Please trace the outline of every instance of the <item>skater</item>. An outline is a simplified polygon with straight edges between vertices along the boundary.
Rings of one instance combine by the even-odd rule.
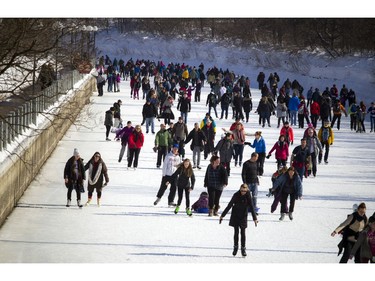
[[[224,166],[227,172],[228,178],[230,175],[230,164],[232,157],[234,153],[233,141],[231,135],[231,133],[227,132],[227,133],[223,135],[221,140],[219,141],[214,149],[214,154],[219,155],[221,161],[221,165]]]
[[[250,159],[244,162],[241,175],[242,177],[242,182],[248,186],[252,195],[253,206],[256,213],[258,213],[259,209],[257,206],[257,199],[259,183],[258,172],[258,167],[257,163],[258,157],[258,153],[254,152],[253,152]]]
[[[161,125],[160,123],[160,129],[156,134],[154,142],[155,145],[154,150],[157,151],[157,158],[156,167],[159,169],[166,156],[169,151],[170,147],[172,144],[172,139],[170,134],[166,129],[166,125],[162,123]]]
[[[293,166],[300,177],[300,178],[302,182],[305,175],[306,166],[308,168],[310,161],[310,154],[309,150],[307,146],[307,139],[302,137],[301,141],[301,145],[295,147],[292,153],[290,161],[292,167]]]
[[[120,163],[122,160],[128,141],[130,134],[133,132],[134,128],[131,121],[127,121],[127,126],[122,129],[121,130],[116,132],[116,135],[115,140],[121,140],[121,148],[118,161]]]
[[[342,234],[342,241],[338,244],[339,250],[338,254],[339,256],[344,248],[343,255],[339,263],[347,263],[350,256],[351,255],[355,256],[355,263],[360,263],[360,251],[353,252],[353,247],[358,238],[360,232],[364,229],[367,224],[366,205],[363,201],[360,205],[359,203],[357,210],[351,214],[347,216],[347,219],[336,228],[331,234],[332,238],[337,234]]]
[[[261,176],[263,175],[264,171],[264,163],[266,155],[266,144],[264,139],[261,135],[262,133],[261,131],[257,131],[256,133],[255,131],[255,138],[253,144],[249,143],[251,142],[247,142],[243,143],[246,145],[246,144],[253,148],[255,148],[255,151],[258,155],[257,163],[258,167],[258,175]]]
[[[322,151],[323,150],[325,146],[324,160],[325,164],[328,164],[328,160],[330,147],[333,143],[334,139],[334,133],[330,125],[329,121],[325,121],[323,126],[319,129],[318,134],[318,138],[321,143],[322,147]],[[319,156],[318,160],[319,164],[321,163],[323,156],[322,152]]]
[[[155,200],[154,205],[157,205],[160,201],[169,184],[170,184],[170,191],[168,197],[168,205],[171,206],[177,206],[175,205],[174,200],[176,192],[176,183],[172,176],[175,171],[176,171],[176,167],[180,164],[180,158],[178,154],[178,150],[179,148],[178,144],[174,144],[172,149],[167,155],[163,163],[162,172],[162,178],[159,190],[158,190],[156,202]]]
[[[77,148],[75,148],[73,154],[66,163],[64,170],[64,175],[65,185],[68,189],[67,194],[67,202],[66,207],[70,207],[71,203],[71,197],[73,189],[76,191],[77,199],[77,204],[80,209],[82,207],[81,200],[81,192],[84,191],[83,186],[83,182],[85,179],[85,174],[84,165]]]
[[[138,166],[138,161],[140,152],[142,147],[144,143],[144,136],[142,132],[141,127],[140,125],[136,125],[135,128],[131,134],[130,134],[128,142],[128,148],[129,152],[128,163],[127,169],[129,170],[133,163],[133,165],[134,170],[136,170]],[[133,162],[133,158],[134,158],[134,162]]]
[[[113,125],[114,125],[113,121],[115,108],[114,107],[110,107],[110,109],[105,112],[105,119],[104,124],[106,128],[106,141],[111,141],[110,137],[109,139],[109,134]]]
[[[191,130],[187,137],[185,141],[185,145],[186,144],[191,141],[190,149],[193,151],[193,169],[198,168],[200,171],[201,167],[200,165],[201,157],[201,153],[204,149],[204,148],[206,141],[206,137],[202,130],[199,128],[199,124],[195,122],[194,127],[195,128]]]
[[[290,220],[293,220],[293,215],[295,203],[295,200],[299,199],[302,200],[302,183],[299,176],[295,171],[294,167],[289,167],[287,172],[276,179],[273,185],[271,192],[278,195],[274,196],[280,196],[281,210],[281,215],[279,219],[280,221],[284,220],[286,213],[288,213]],[[287,200],[289,196],[289,209],[287,206]]]
[[[85,205],[87,206],[91,204],[92,197],[94,190],[96,190],[97,196],[97,205],[100,206],[100,201],[102,193],[102,188],[108,184],[109,180],[107,171],[107,167],[104,161],[103,161],[99,152],[95,152],[89,162],[84,166],[85,170],[89,170],[88,175],[88,200]],[[105,179],[105,183],[103,185],[103,179]]]
[[[266,157],[268,160],[271,156],[273,151],[275,151],[275,157],[277,161],[277,169],[280,169],[280,167],[285,166],[289,156],[289,147],[286,141],[285,142],[285,137],[284,135],[280,135],[278,140],[274,145],[270,151],[269,151],[267,156]]]
[[[195,181],[195,177],[193,169],[191,163],[189,159],[185,159],[177,168],[173,175],[172,174],[173,179],[176,183],[178,191],[178,198],[177,205],[174,211],[176,215],[179,211],[183,196],[184,191],[185,193],[186,207],[186,213],[188,216],[192,216],[192,212],[190,208],[190,192],[194,189]]]
[[[241,232],[241,253],[243,257],[247,256],[246,251],[246,237],[247,219],[249,210],[250,210],[255,226],[257,226],[258,222],[256,214],[253,207],[250,191],[245,183],[240,186],[240,190],[234,193],[230,201],[220,217],[219,221],[220,225],[227,212],[232,208],[231,216],[229,223],[230,226],[234,227],[234,239],[233,256],[236,256],[238,250],[239,238],[239,232]]]
[[[226,170],[220,163],[220,157],[215,155],[211,157],[211,158],[205,174],[204,183],[204,187],[206,187],[208,191],[209,197],[209,212],[208,216],[214,216],[212,215],[218,216],[218,211],[220,207],[219,204],[220,198],[224,188],[228,185],[228,176]]]
[[[349,257],[351,260],[359,249],[360,263],[368,263],[370,260],[370,263],[375,263],[375,217],[370,217],[368,221],[368,226],[360,233],[358,238],[353,248]]]

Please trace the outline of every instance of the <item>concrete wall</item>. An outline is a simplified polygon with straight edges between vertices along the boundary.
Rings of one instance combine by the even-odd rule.
[[[0,228],[12,211],[23,194],[42,167],[66,132],[72,124],[83,107],[88,104],[93,91],[96,91],[96,81],[93,77],[88,79],[81,85],[79,89],[74,89],[75,93],[69,101],[63,104],[57,116],[39,135],[35,137],[23,152],[19,155],[12,155],[7,159],[9,163],[5,169],[1,169],[0,180]],[[4,161],[1,165],[5,165]]]

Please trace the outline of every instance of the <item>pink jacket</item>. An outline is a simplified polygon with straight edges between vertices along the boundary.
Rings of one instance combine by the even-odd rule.
[[[268,155],[271,155],[274,150],[276,150],[275,157],[277,159],[285,160],[288,158],[289,154],[289,148],[287,142],[284,141],[282,144],[280,141],[277,141],[274,145],[272,149],[269,151]]]

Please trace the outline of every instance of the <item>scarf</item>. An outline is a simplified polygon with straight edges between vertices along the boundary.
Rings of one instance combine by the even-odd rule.
[[[99,163],[98,168],[95,175],[94,179],[91,178],[92,173],[93,169],[93,165],[94,164],[90,163],[89,172],[88,183],[91,185],[95,185],[97,182],[102,172],[102,163]]]

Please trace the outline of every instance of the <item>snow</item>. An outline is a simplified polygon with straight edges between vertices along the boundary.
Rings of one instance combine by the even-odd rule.
[[[352,211],[352,204],[366,203],[368,217],[375,211],[374,173],[375,161],[373,154],[375,148],[374,133],[369,134],[369,122],[366,122],[367,134],[357,134],[349,130],[349,118],[342,117],[341,131],[334,129],[335,141],[330,150],[329,165],[318,165],[317,177],[303,180],[303,200],[297,200],[293,221],[279,221],[279,207],[275,213],[270,213],[272,198],[266,197],[276,165],[273,157],[265,161],[265,174],[260,180],[258,203],[260,208],[258,228],[250,220],[247,232],[247,257],[232,257],[233,228],[228,226],[229,214],[219,225],[217,216],[210,218],[204,214],[195,214],[190,218],[182,211],[177,215],[167,205],[168,190],[158,205],[153,205],[161,180],[161,170],[156,168],[156,155],[152,150],[154,139],[152,134],[145,134],[145,143],[140,154],[139,166],[136,171],[126,170],[126,162],[117,163],[121,143],[114,141],[105,141],[104,112],[119,99],[123,100],[122,115],[125,124],[130,119],[134,124],[140,124],[142,119],[140,113],[144,100],[130,100],[129,81],[121,81],[121,93],[106,93],[100,98],[95,91],[91,99],[92,103],[83,108],[80,118],[87,119],[88,111],[94,115],[84,126],[72,126],[55,150],[0,230],[0,263],[11,264],[4,269],[15,272],[12,264],[25,264],[25,269],[16,273],[29,279],[31,271],[43,278],[51,278],[51,271],[62,272],[55,277],[64,279],[75,276],[99,279],[107,278],[115,272],[117,276],[137,276],[156,279],[175,278],[186,280],[193,278],[245,278],[247,274],[257,277],[292,279],[311,276],[354,277],[354,273],[349,266],[338,268],[337,245],[340,240],[339,235],[333,238],[329,235]],[[227,48],[208,42],[195,43],[196,55],[202,50],[208,50],[201,56],[180,58],[190,46],[188,41],[172,40],[162,45],[162,39],[146,37],[153,42],[145,44],[138,40],[144,35],[123,38],[113,33],[111,48],[105,44],[107,35],[103,33],[97,36],[97,46],[112,58],[140,58],[196,64],[205,63],[206,68],[214,65],[232,70],[250,77],[254,82],[259,71],[278,71],[281,80],[297,78],[308,89],[303,82],[308,81],[315,87],[331,86],[335,82],[339,87],[344,81],[369,105],[373,80],[369,78],[374,65],[372,60],[355,57],[330,63],[326,68],[324,59],[303,53],[295,65],[303,61],[304,76],[293,73],[282,63],[266,68],[259,67],[265,60],[265,54],[260,50],[237,51],[234,47]],[[109,169],[110,184],[104,188],[101,208],[94,205],[80,209],[75,206],[66,209],[66,190],[63,180],[63,169],[74,148],[78,148],[83,159],[89,160],[96,150],[100,152]],[[271,128],[259,128],[257,115],[252,110],[249,123],[245,127],[247,134],[262,130],[269,151],[279,136],[275,117],[271,118]],[[207,85],[203,89],[200,103],[192,102],[192,110],[188,118],[189,132],[193,127],[194,122],[200,122],[207,110],[205,102],[209,89]],[[241,183],[241,169],[233,166],[228,187],[224,190],[221,200],[221,212]],[[200,171],[195,171],[197,183],[191,194],[191,203],[195,202],[203,190],[203,178],[209,160],[204,160]],[[215,144],[219,139],[221,128],[229,128],[233,120],[216,120],[218,131]],[[253,57],[256,51],[257,64],[249,66],[243,63],[242,56]],[[252,81],[252,94],[255,109],[259,100],[260,93]],[[280,62],[289,60],[288,56],[274,52],[272,56]],[[295,148],[304,131],[295,127]],[[244,159],[249,159],[252,149],[247,146],[244,151]],[[120,55],[121,42],[125,42],[128,52]],[[187,144],[186,155],[190,159],[193,155]],[[317,75],[326,79],[314,79],[310,77]],[[44,266],[48,265],[49,273],[44,273]],[[87,192],[82,195],[84,203],[87,198]],[[97,269],[97,262],[106,266]],[[174,114],[178,116],[175,103]],[[247,141],[252,141],[253,137],[247,137]],[[183,199],[182,210],[186,207]]]

